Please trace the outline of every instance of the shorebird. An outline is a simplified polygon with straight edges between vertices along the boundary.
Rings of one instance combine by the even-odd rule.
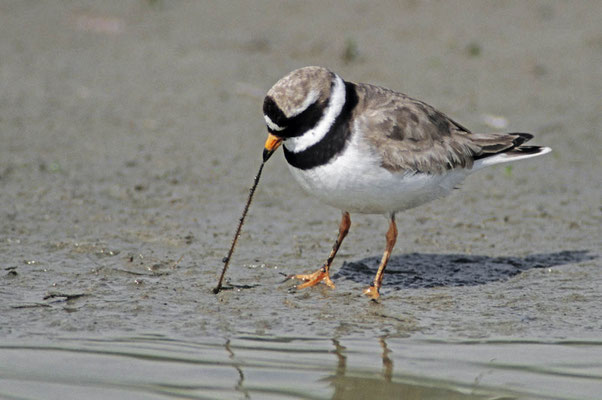
[[[390,89],[368,84],[348,82],[335,73],[323,67],[312,66],[294,70],[280,80],[268,91],[263,104],[263,112],[269,134],[264,149],[263,158],[265,163],[281,144],[291,173],[303,189],[323,202],[343,211],[336,241],[324,265],[315,272],[291,276],[304,282],[296,287],[302,289],[322,282],[334,289],[329,272],[335,256],[351,225],[350,213],[384,214],[389,220],[385,249],[373,282],[363,293],[374,299],[378,298],[385,269],[397,237],[395,214],[447,195],[472,173],[488,166],[535,157],[552,151],[549,147],[522,145],[534,137],[527,133],[474,133],[426,103]]]

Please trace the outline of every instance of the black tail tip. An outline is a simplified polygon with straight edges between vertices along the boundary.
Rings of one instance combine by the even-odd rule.
[[[511,133],[511,135],[515,135],[516,136],[513,141],[513,145],[515,146],[519,146],[528,141],[532,139],[533,139],[534,135],[527,133]]]
[[[526,155],[533,154],[537,154],[545,151],[546,149],[545,147],[539,146],[523,146],[512,149],[511,153],[514,154]]]

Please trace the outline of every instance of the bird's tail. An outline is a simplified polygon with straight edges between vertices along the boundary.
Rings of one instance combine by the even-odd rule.
[[[526,133],[510,133],[506,134],[474,134],[473,140],[482,147],[482,153],[475,157],[475,162],[474,167],[477,168],[529,158],[549,153],[553,149],[543,146],[523,146],[522,144],[532,139],[533,135]]]

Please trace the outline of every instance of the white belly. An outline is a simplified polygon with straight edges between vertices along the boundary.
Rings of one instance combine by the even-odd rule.
[[[361,143],[357,134],[342,154],[328,164],[307,170],[298,169],[289,165],[289,169],[299,183],[306,191],[325,203],[348,212],[375,214],[386,214],[404,210],[420,205],[446,195],[465,178],[469,171],[463,170],[453,170],[441,175],[418,174],[398,172],[391,172],[381,167],[379,158],[371,151],[367,144]]]

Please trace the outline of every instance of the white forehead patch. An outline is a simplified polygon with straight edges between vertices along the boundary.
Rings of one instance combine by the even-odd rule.
[[[276,124],[266,115],[264,115],[264,118],[268,127],[272,130],[275,131],[281,131],[285,129],[284,127],[281,127]]]

